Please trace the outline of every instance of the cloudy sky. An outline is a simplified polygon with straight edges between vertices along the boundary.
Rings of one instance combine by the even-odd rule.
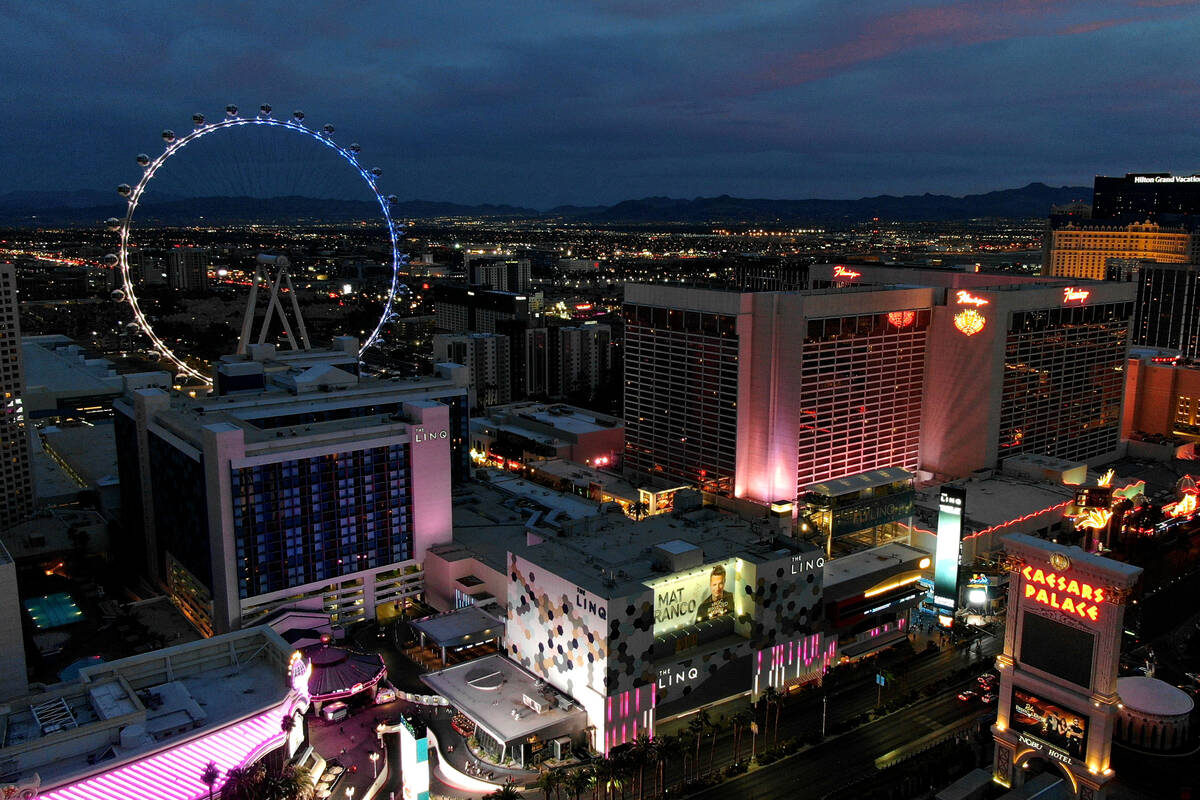
[[[55,2],[3,3],[4,58],[0,62],[0,190],[106,188],[137,178],[131,155],[161,150],[160,129],[189,130],[192,112],[218,117],[230,101],[248,110],[268,101],[280,112],[302,107],[313,124],[332,121],[386,172],[386,189],[406,199],[509,203],[545,208],[561,203],[598,204],[651,195],[845,198],[884,193],[967,193],[1022,185],[1031,181],[1086,186],[1094,174],[1141,170],[1200,171],[1200,3],[1181,0],[968,0],[964,2],[635,0],[429,0],[425,2]]]

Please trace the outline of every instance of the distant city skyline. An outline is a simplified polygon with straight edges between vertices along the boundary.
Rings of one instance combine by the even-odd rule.
[[[9,111],[0,156],[6,166],[0,191],[106,188],[137,177],[133,154],[160,151],[160,129],[189,130],[191,114],[219,115],[228,102],[252,110],[265,101],[284,114],[301,107],[315,126],[332,121],[346,141],[362,141],[365,159],[384,168],[388,190],[405,198],[550,207],[562,204],[605,204],[652,195],[846,199],[883,194],[970,194],[1041,181],[1053,185],[1087,185],[1094,174],[1195,170],[1196,81],[1188,78],[1197,4],[1164,0],[1076,2],[1041,0],[849,4],[827,2],[735,4],[705,0],[685,3],[527,4],[511,7],[441,4],[404,8],[374,4],[339,10],[264,2],[251,7],[222,3],[197,9],[139,2],[117,8],[25,4],[0,10],[8,38],[0,91]]]

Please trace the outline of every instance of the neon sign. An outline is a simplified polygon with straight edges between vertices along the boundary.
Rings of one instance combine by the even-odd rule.
[[[1063,302],[1077,301],[1081,303],[1085,301],[1090,296],[1090,291],[1088,290],[1077,289],[1073,287],[1067,287],[1063,289],[1064,295]]]
[[[978,307],[990,304],[990,301],[984,298],[978,297],[965,290],[959,290],[956,294],[956,300],[959,305],[972,305]]]
[[[310,697],[308,688],[313,669],[312,663],[304,658],[300,651],[294,651],[291,657],[289,665],[289,676],[291,685],[296,694],[306,698]]]
[[[1054,572],[1049,572],[1027,565],[1021,570],[1025,582],[1023,594],[1024,598],[1074,616],[1094,622],[1098,620],[1099,613],[1098,604],[1106,600],[1106,590]]]
[[[846,278],[852,280],[861,277],[861,272],[850,269],[842,265],[835,265],[834,270],[834,277]]]
[[[956,329],[963,334],[967,336],[972,336],[983,330],[986,324],[986,318],[975,309],[966,309],[955,314],[953,318],[953,322]]]
[[[893,327],[902,328],[909,326],[915,321],[916,316],[916,312],[912,310],[905,310],[903,311],[895,311],[887,313],[887,320]]]

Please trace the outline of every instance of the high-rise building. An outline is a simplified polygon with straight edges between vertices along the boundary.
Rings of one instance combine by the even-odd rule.
[[[205,248],[182,247],[171,249],[168,254],[167,282],[170,289],[188,291],[203,290],[208,287],[208,270],[210,263],[209,251]]]
[[[496,290],[523,294],[528,292],[531,286],[530,261],[524,258],[516,258],[506,255],[493,255],[465,254],[464,265],[468,283],[486,287]]]
[[[1136,222],[1158,219],[1159,215],[1189,215],[1200,214],[1200,175],[1176,176],[1166,173],[1129,173],[1122,177],[1099,176],[1095,177],[1092,216],[1096,219]]]
[[[512,399],[513,386],[510,353],[510,340],[508,336],[492,333],[461,333],[457,334],[436,334],[433,338],[433,352],[435,362],[460,364],[467,368],[473,406],[486,406],[509,403]]]
[[[450,537],[450,489],[453,475],[464,475],[467,467],[466,379],[460,367],[444,366],[434,378],[389,381],[361,378],[331,364],[319,363],[319,352],[299,354],[312,363],[281,370],[266,345],[245,358],[246,370],[259,372],[262,385],[204,399],[173,397],[158,389],[140,390],[113,404],[126,526],[146,557],[150,577],[165,584],[173,600],[202,633],[218,633],[253,624],[280,607],[321,608],[338,624],[397,613],[421,588],[420,564],[427,548]]]
[[[996,465],[1004,456],[1031,453],[1093,462],[1118,454],[1124,367],[1134,288],[1109,282],[1077,286],[1036,278],[894,268],[813,265],[813,282],[830,288],[797,292],[743,292],[632,284],[626,287],[626,468],[764,502],[793,500],[809,486],[891,467],[957,476]]]
[[[1107,276],[1109,280],[1132,282],[1138,289],[1133,323],[1131,344],[1135,346],[1175,349],[1186,359],[1200,359],[1200,267],[1195,264],[1170,264],[1158,262],[1121,259],[1109,259]]]
[[[457,284],[436,284],[434,288],[435,326],[438,331],[454,333],[471,332],[494,333],[499,332],[498,324],[508,321],[528,321],[530,316],[528,297],[514,292],[488,290],[482,287]]]
[[[15,270],[12,265],[0,264],[0,530],[22,521],[33,509],[33,493],[29,433],[27,428],[23,403],[23,372]]]
[[[1052,219],[1046,234],[1043,273],[1048,276],[1104,280],[1107,273],[1107,263],[1110,259],[1151,260],[1166,263],[1186,263],[1194,261],[1200,241],[1185,225],[1153,222],[1126,223],[1097,219],[1092,220],[1056,217]]]
[[[5,642],[0,654],[0,701],[23,695],[28,689],[22,622],[22,613],[18,591],[15,564],[0,540],[0,641]]]
[[[521,366],[523,383],[519,388],[520,396],[543,396],[553,399],[562,399],[574,394],[592,394],[610,379],[613,362],[611,326],[591,322],[580,325],[565,325],[525,329],[523,338],[524,350]]]

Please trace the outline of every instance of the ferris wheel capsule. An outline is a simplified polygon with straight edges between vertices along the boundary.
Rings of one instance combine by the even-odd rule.
[[[391,205],[396,205],[398,202],[398,197],[395,195],[389,195],[387,198],[388,203]]]
[[[204,125],[205,121],[205,117],[202,113],[197,113],[192,116],[192,120],[195,126],[199,127]]]
[[[322,129],[326,135],[332,135],[335,130],[335,125],[326,123]]]
[[[356,154],[361,152],[361,146],[357,143],[351,143],[347,149],[351,152]]]
[[[140,325],[135,321],[128,321],[125,325],[126,330],[131,334],[140,330]]]
[[[121,224],[121,220],[115,217],[109,217],[105,222],[105,226],[109,229],[114,231],[120,228]]]
[[[150,157],[144,153],[136,155],[135,159],[138,164],[143,167],[147,166],[150,162]]]
[[[118,255],[111,253],[102,256],[102,261],[105,265],[110,267],[115,266],[118,262]]]
[[[132,187],[127,184],[120,184],[116,189],[118,193],[124,197],[129,197],[132,192]]]
[[[236,117],[238,113],[238,105],[230,104],[225,107],[225,111],[228,117]]]
[[[174,131],[166,129],[162,131],[161,136],[165,142],[170,143],[174,141],[176,137]]]
[[[292,114],[293,118],[298,121],[302,121],[305,116],[304,112],[301,110],[294,110]]]
[[[125,300],[125,294],[123,290],[119,289],[114,289],[110,294],[110,298],[115,302],[120,303]]]
[[[261,104],[260,107],[260,112],[261,116],[268,117],[270,116],[272,110],[272,106],[268,104]]]
[[[373,176],[378,177],[382,175],[382,169],[378,167],[375,167],[370,170],[370,172]]]

